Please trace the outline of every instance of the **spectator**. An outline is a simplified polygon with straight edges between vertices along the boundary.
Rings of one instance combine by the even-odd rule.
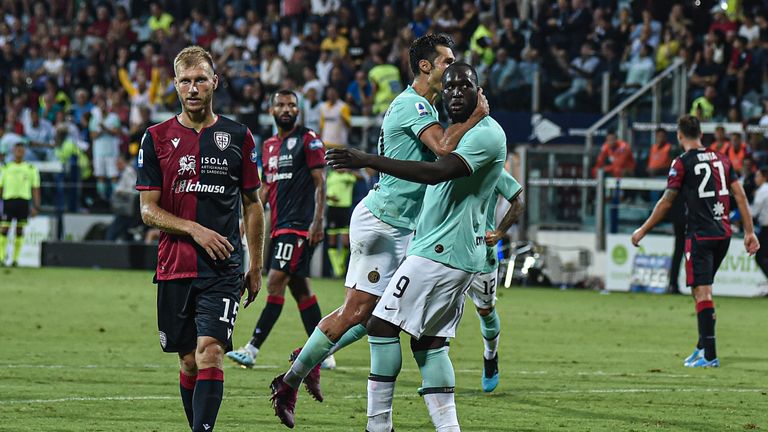
[[[342,35],[338,34],[338,30],[335,24],[332,23],[327,26],[327,35],[323,40],[319,48],[324,51],[329,51],[338,55],[341,57],[345,57],[349,46],[349,42],[347,38]]]
[[[734,33],[738,31],[738,25],[734,22],[729,19],[725,13],[720,3],[718,3],[712,8],[711,12],[713,16],[713,20],[709,28],[709,33],[712,33],[719,30],[722,34]]]
[[[651,145],[648,160],[648,175],[652,177],[662,177],[668,174],[672,162],[671,151],[671,146],[666,137],[666,131],[662,128],[657,128],[655,132],[655,142]]]
[[[355,78],[349,85],[347,89],[345,98],[353,113],[359,115],[370,115],[372,108],[372,87],[364,71],[358,70],[355,74]]]
[[[576,98],[586,93],[591,93],[591,82],[594,76],[594,73],[599,64],[599,60],[594,54],[591,42],[586,42],[582,44],[580,56],[573,59],[569,65],[562,65],[560,66],[567,69],[571,76],[571,84],[569,88],[555,98],[555,104],[560,111],[573,110],[576,104]]]
[[[749,77],[752,63],[752,55],[750,51],[747,47],[747,39],[741,36],[737,36],[733,43],[733,48],[731,52],[731,58],[726,71],[726,75],[728,79],[729,91],[731,95],[735,95],[735,98],[741,99],[745,92],[745,86],[750,85],[744,81]]]
[[[349,107],[344,101],[340,100],[338,92],[335,87],[330,87],[326,90],[327,96],[327,101],[320,106],[320,126],[319,133],[326,147],[331,148],[345,147],[349,144],[348,141],[349,130],[351,126],[351,116]]]
[[[150,5],[150,16],[147,22],[148,27],[153,31],[160,30],[167,33],[174,20],[172,15],[164,11],[159,2],[152,2]]]
[[[321,127],[320,125],[321,119],[321,109],[322,105],[319,96],[321,93],[316,90],[316,87],[308,87],[304,95],[303,101],[301,103],[302,108],[301,115],[303,119],[303,123],[306,128],[317,131],[320,131]]]
[[[414,8],[411,22],[408,25],[414,36],[416,38],[420,37],[426,34],[430,29],[432,22],[430,18],[426,16],[424,7],[420,5]]]
[[[665,29],[663,33],[663,41],[660,45],[656,53],[656,71],[661,72],[671,65],[674,59],[677,55],[680,49],[680,44],[679,40],[675,39],[670,29]]]
[[[135,188],[137,177],[136,171],[125,155],[121,154],[116,157],[116,168],[119,173],[119,180],[115,186],[111,198],[111,209],[115,217],[107,229],[106,240],[111,241],[132,241],[129,230],[140,224],[139,214],[138,193]]]
[[[392,101],[402,90],[401,77],[398,68],[390,64],[385,64],[379,55],[374,55],[373,58],[375,65],[369,72],[368,76],[373,88],[373,114],[383,114],[387,109]]]
[[[29,150],[27,153],[27,160],[34,161],[47,161],[53,159],[54,149],[54,133],[53,124],[45,118],[41,118],[38,108],[31,108],[24,111],[23,118],[24,130],[24,134],[28,140]]]
[[[717,94],[714,86],[709,85],[705,88],[704,95],[694,100],[691,107],[690,115],[697,117],[700,121],[705,122],[710,121],[713,119],[715,112],[715,105]]]
[[[738,32],[738,36],[745,38],[747,42],[747,46],[753,48],[759,43],[760,39],[760,28],[755,21],[754,14],[747,12],[743,14],[742,22]]]
[[[707,86],[712,86],[716,88],[723,73],[722,67],[714,62],[714,48],[710,45],[706,45],[703,50],[703,55],[699,61],[695,65],[690,74],[690,90],[692,99],[696,99],[704,95],[705,90]]]
[[[283,84],[283,81],[287,75],[287,69],[282,59],[276,55],[274,47],[270,45],[265,45],[262,49],[263,61],[262,59],[260,70],[261,71],[260,78],[266,89],[267,93],[272,93]]]
[[[635,170],[635,160],[630,147],[628,143],[622,140],[618,140],[616,132],[611,130],[606,134],[606,141],[603,145],[595,165],[592,170],[593,177],[597,177],[597,170],[601,168],[605,170],[606,175],[619,178],[633,175]]]
[[[292,60],[295,49],[301,45],[301,42],[299,38],[293,34],[290,26],[285,25],[281,27],[281,39],[278,45],[277,51],[279,56],[286,60]]]
[[[8,128],[7,124],[0,123],[0,166],[4,162],[6,162],[12,158],[12,152],[14,147],[18,144],[26,145],[27,141],[23,136],[15,132],[12,128]]]
[[[620,95],[626,96],[630,95],[646,84],[650,82],[655,71],[655,68],[652,57],[652,47],[649,45],[643,45],[640,50],[637,56],[633,58],[628,62],[622,65],[622,69],[626,71],[626,77],[624,85],[619,91]]]
[[[516,91],[520,84],[520,75],[516,61],[508,55],[507,50],[503,48],[499,48],[496,54],[496,60],[490,70],[487,84],[489,91],[488,98],[493,100],[494,105],[504,108],[508,108],[514,105],[514,99],[511,94]]]
[[[75,104],[72,105],[71,112],[74,118],[75,123],[79,123],[83,113],[89,112],[93,109],[94,105],[90,102],[88,90],[84,88],[78,88],[75,92]]]
[[[111,195],[111,186],[117,179],[118,174],[117,170],[116,159],[119,153],[120,135],[122,126],[119,117],[109,108],[105,97],[100,97],[92,113],[92,117],[89,124],[89,128],[93,145],[92,149],[93,159],[93,172],[97,182],[97,194],[104,200],[108,201]]]
[[[711,151],[715,151],[721,153],[727,157],[729,153],[730,149],[730,142],[726,138],[725,129],[722,125],[718,125],[715,129],[713,136],[713,141],[708,148]]]
[[[733,169],[741,173],[746,158],[751,158],[751,150],[747,144],[743,143],[742,134],[738,132],[732,132],[731,135],[730,146],[728,146],[728,150],[726,155],[731,162]]]

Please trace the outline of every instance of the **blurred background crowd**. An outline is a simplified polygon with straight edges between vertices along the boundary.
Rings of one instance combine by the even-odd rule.
[[[690,111],[707,121],[768,123],[768,1],[758,0],[555,0],[361,0],[202,0],[174,1],[120,0],[0,0],[0,159],[18,142],[24,142],[28,161],[63,162],[65,184],[81,183],[77,194],[65,194],[69,211],[114,211],[113,194],[132,193],[132,161],[145,128],[179,109],[173,85],[172,59],[180,49],[192,43],[211,51],[221,81],[214,98],[214,110],[247,124],[259,140],[274,133],[271,124],[258,120],[268,109],[268,94],[279,88],[295,89],[301,98],[301,122],[320,133],[328,146],[369,146],[350,129],[352,116],[381,117],[394,97],[411,81],[407,48],[414,39],[432,31],[452,34],[456,56],[476,66],[493,111],[530,111],[533,77],[539,76],[542,112],[599,112],[603,76],[609,72],[611,105],[624,99],[678,59],[687,65]],[[661,131],[656,136],[661,152],[649,155],[638,170],[631,149],[614,133],[609,135],[596,164],[612,175],[663,175],[675,151]],[[726,136],[721,133],[711,139],[740,162],[751,165],[751,150],[763,150],[763,136]],[[372,173],[356,173],[359,199],[373,182]]]

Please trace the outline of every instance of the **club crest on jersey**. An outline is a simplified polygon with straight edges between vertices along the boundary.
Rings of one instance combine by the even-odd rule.
[[[428,110],[423,102],[416,102],[415,104],[419,117],[424,116],[429,114]]]
[[[295,137],[293,137],[286,140],[286,145],[288,150],[291,150],[296,146],[297,142],[297,138]]]
[[[196,163],[194,155],[183,155],[179,160],[179,164],[178,175],[182,175],[186,174],[195,175],[196,173]]]
[[[214,132],[214,141],[218,148],[222,151],[226,149],[229,145],[231,140],[231,135],[226,132]]]

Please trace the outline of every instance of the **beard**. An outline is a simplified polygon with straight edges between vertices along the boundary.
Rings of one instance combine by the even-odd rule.
[[[284,131],[292,130],[297,120],[297,116],[289,115],[290,119],[281,118],[281,116],[273,116],[274,120],[278,127]]]

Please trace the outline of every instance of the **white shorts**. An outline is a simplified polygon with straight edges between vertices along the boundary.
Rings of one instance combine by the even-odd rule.
[[[116,164],[116,157],[110,156],[101,156],[93,158],[93,176],[98,177],[117,178],[119,174]]]
[[[422,257],[412,255],[406,258],[391,280],[375,309],[373,315],[383,320],[390,322],[417,339],[423,335],[441,337],[455,337],[455,333],[463,312],[465,294],[469,287],[474,275]]]
[[[490,309],[494,307],[496,302],[496,288],[498,271],[493,271],[488,273],[481,273],[476,275],[471,284],[467,294],[477,308],[486,309]]]
[[[412,230],[394,227],[382,221],[373,215],[362,201],[355,208],[351,216],[349,232],[350,240],[350,260],[345,282],[346,287],[356,289],[380,297],[400,264],[403,260],[413,234]]]

